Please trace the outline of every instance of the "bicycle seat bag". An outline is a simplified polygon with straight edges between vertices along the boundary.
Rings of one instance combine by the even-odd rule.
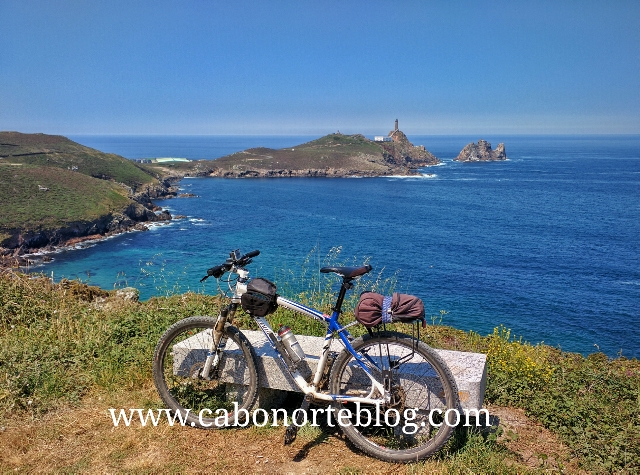
[[[391,323],[395,322],[404,323],[410,323],[420,319],[422,326],[426,327],[426,322],[424,310],[424,305],[421,299],[415,296],[406,294],[394,293],[393,296],[386,296],[373,292],[362,292],[359,302],[355,310],[355,318],[366,327],[370,328],[383,323]]]
[[[263,317],[274,312],[277,308],[277,286],[272,282],[263,278],[254,278],[247,284],[247,292],[241,296],[241,305],[245,311],[254,317]]]

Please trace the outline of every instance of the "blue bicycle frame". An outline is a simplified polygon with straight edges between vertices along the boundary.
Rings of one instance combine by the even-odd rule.
[[[319,311],[282,297],[277,297],[278,305],[327,324],[328,326],[319,362],[312,382],[308,383],[298,370],[290,365],[277,346],[274,332],[264,317],[254,318],[259,326],[298,386],[306,394],[311,394],[313,398],[326,401],[343,401],[358,402],[366,404],[380,404],[385,402],[389,397],[388,391],[385,391],[383,383],[375,379],[368,365],[373,365],[377,370],[382,370],[374,360],[367,355],[362,355],[356,352],[351,344],[351,336],[346,328],[358,322],[343,327],[339,322],[340,309],[337,304],[331,316],[326,315]],[[372,389],[368,396],[362,397],[322,393],[318,388],[325,368],[333,339],[336,333],[339,337],[345,350],[352,354],[357,362],[372,382]],[[377,390],[379,397],[373,397]],[[340,297],[338,302],[340,305],[342,301]],[[343,298],[344,291],[340,290]]]

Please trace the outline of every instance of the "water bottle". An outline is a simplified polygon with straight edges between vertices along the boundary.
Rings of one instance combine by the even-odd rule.
[[[304,359],[306,355],[305,354],[292,331],[289,326],[281,326],[278,331],[278,335],[284,345],[285,349],[290,357],[294,363],[298,363]]]

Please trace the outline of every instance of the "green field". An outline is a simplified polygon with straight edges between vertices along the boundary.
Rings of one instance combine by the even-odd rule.
[[[125,188],[115,183],[90,177],[79,173],[56,167],[14,164],[0,162],[0,201],[2,205],[0,212],[0,229],[40,230],[57,228],[76,221],[90,221],[122,210],[131,203]],[[39,185],[50,190],[41,192]]]
[[[383,171],[389,168],[384,162],[381,147],[361,136],[353,136],[332,134],[316,140],[290,148],[276,150],[262,147],[250,149],[215,160],[214,165],[224,170],[265,169],[289,169],[293,170],[334,168],[339,169],[349,169],[363,171]]]
[[[56,167],[68,170],[77,166],[76,173],[126,184],[135,191],[143,185],[156,182],[155,176],[138,166],[133,162],[115,154],[108,154],[81,145],[61,136],[38,134],[24,134],[16,132],[0,132],[0,163],[17,163],[50,167]]]

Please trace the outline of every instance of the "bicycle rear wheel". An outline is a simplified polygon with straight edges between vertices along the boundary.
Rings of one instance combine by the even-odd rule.
[[[458,392],[455,381],[449,369],[436,352],[424,343],[404,334],[393,332],[376,332],[372,335],[366,335],[352,342],[353,348],[368,361],[367,366],[372,376],[390,390],[392,397],[391,401],[378,407],[339,402],[334,403],[335,410],[348,409],[349,424],[340,424],[345,435],[360,449],[372,456],[390,462],[408,462],[420,460],[432,455],[444,445],[453,433],[457,417],[454,411],[446,411],[459,408]],[[359,397],[379,397],[369,377],[350,352],[344,350],[332,367],[330,386],[331,394]]]
[[[184,319],[171,326],[160,339],[155,350],[153,362],[153,376],[155,385],[162,400],[175,415],[179,411],[182,420],[186,420],[188,426],[203,428],[217,428],[236,423],[245,425],[250,410],[256,401],[258,392],[258,377],[255,365],[255,353],[249,341],[237,328],[229,324],[225,325],[218,364],[211,368],[208,375],[204,375],[203,371],[212,340],[216,319],[198,316]],[[224,416],[226,410],[228,424],[224,424]]]

